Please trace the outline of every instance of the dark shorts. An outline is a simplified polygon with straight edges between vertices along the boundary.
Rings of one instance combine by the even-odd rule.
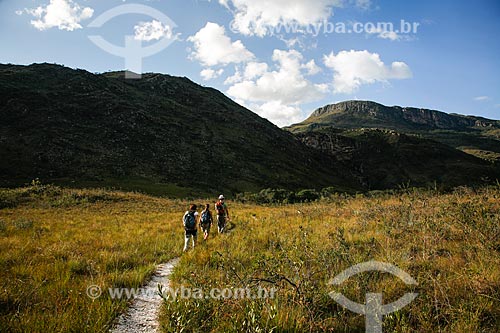
[[[209,231],[211,227],[211,223],[206,223],[208,224],[201,224],[201,227],[204,232],[207,231]]]
[[[185,236],[188,237],[192,236],[196,237],[197,235],[197,229],[191,230],[185,229]]]
[[[217,218],[218,226],[222,227],[225,226],[226,222],[226,217],[223,215],[217,215]]]

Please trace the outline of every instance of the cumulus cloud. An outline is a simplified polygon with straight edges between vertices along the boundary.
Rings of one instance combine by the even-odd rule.
[[[371,53],[367,51],[341,51],[336,56],[333,52],[324,56],[324,64],[334,71],[333,82],[334,93],[354,93],[362,84],[371,84],[377,82],[386,82],[392,79],[406,79],[412,77],[412,73],[408,65],[403,62],[393,62],[390,66],[386,66],[377,53]]]
[[[223,74],[224,70],[224,69],[215,70],[210,68],[206,68],[208,69],[203,69],[200,73],[201,77],[206,81],[217,78],[218,77]]]
[[[302,113],[300,107],[293,105],[285,105],[278,101],[272,101],[262,104],[253,104],[248,107],[260,116],[267,119],[276,125],[282,127],[295,123],[297,123],[303,120]]]
[[[285,104],[293,104],[309,102],[322,97],[324,92],[324,86],[314,84],[305,78],[303,71],[304,65],[302,62],[303,56],[296,50],[285,51],[281,50],[274,50],[273,55],[273,60],[277,63],[278,70],[271,71],[265,70],[263,65],[248,64],[252,67],[259,68],[259,75],[249,75],[249,73],[256,74],[255,70],[245,70],[242,81],[235,84],[229,88],[228,93],[229,95],[239,99],[255,102],[266,102],[279,100]]]
[[[173,35],[172,28],[168,25],[164,25],[162,22],[155,20],[148,22],[141,22],[134,27],[135,34],[134,38],[137,40],[146,41],[158,40],[164,38],[171,39]]]
[[[81,21],[91,18],[94,12],[93,8],[87,7],[83,8],[78,4],[70,0],[50,0],[49,4],[45,6],[40,6],[33,9],[26,9],[25,11],[36,18],[30,22],[35,28],[42,31],[55,27],[61,30],[71,31],[83,28],[80,24]]]
[[[306,26],[327,20],[333,14],[333,7],[342,6],[344,2],[343,0],[275,0],[271,1],[267,0],[219,0],[219,3],[231,10],[234,14],[234,18],[231,27],[234,31],[247,35],[256,35],[262,37],[271,33],[271,29],[283,24],[296,24],[300,26]],[[357,0],[358,3],[367,2],[367,0]]]
[[[272,71],[266,63],[249,62],[242,71],[237,70],[235,74],[227,79],[225,83],[233,85],[228,89],[227,94],[260,115],[281,126],[300,121],[301,115],[300,104],[320,100],[328,90],[328,86],[324,84],[314,84],[305,77],[309,74],[317,71],[316,64],[312,62],[304,62],[302,54],[295,50],[274,50],[272,59],[276,64],[276,69]]]
[[[314,75],[320,72],[321,72],[321,70],[316,64],[314,60],[312,60],[307,63],[303,65],[302,64],[302,68],[306,69],[308,75]]]
[[[239,68],[237,67],[235,67],[235,73],[231,76],[227,77],[225,81],[224,82],[225,85],[230,85],[239,82],[241,82],[243,79],[242,73],[241,73]]]
[[[373,34],[377,35],[378,38],[384,39],[388,39],[392,41],[397,41],[403,39],[403,36],[402,36],[397,33],[393,31],[385,30],[381,28],[377,28],[373,27],[372,29],[367,30],[368,35],[369,34]]]
[[[215,23],[208,22],[205,27],[201,29],[194,35],[189,37],[188,40],[194,44],[194,50],[191,54],[192,58],[196,59],[206,66],[225,65],[232,63],[240,63],[249,61],[253,59],[255,55],[246,49],[246,48],[240,40],[233,42],[231,40],[225,33],[225,28]]]

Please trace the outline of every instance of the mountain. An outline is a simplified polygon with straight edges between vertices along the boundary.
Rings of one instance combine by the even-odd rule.
[[[466,132],[483,144],[486,137],[479,138],[480,129],[494,133],[499,123],[482,118],[450,115],[433,111],[405,111],[401,108],[389,108],[370,102],[348,102],[326,107],[316,111],[303,123],[284,130],[239,105],[215,89],[201,86],[186,78],[150,73],[137,80],[124,79],[124,72],[97,74],[50,64],[34,64],[29,66],[0,65],[0,186],[22,185],[36,178],[44,182],[75,186],[114,186],[130,190],[138,189],[152,193],[182,196],[212,195],[221,192],[257,191],[263,188],[283,188],[291,190],[330,187],[349,192],[398,187],[409,182],[413,185],[428,186],[436,182],[445,187],[481,183],[499,176],[491,163],[460,151],[449,145],[424,138],[437,129],[460,137]],[[402,130],[408,134],[385,130],[359,129],[372,126]],[[491,136],[492,146],[497,144]]]
[[[451,187],[463,184],[482,183],[498,179],[500,174],[500,166],[493,164],[500,154],[500,141],[498,137],[500,122],[479,117],[465,116],[424,109],[396,107],[388,107],[374,102],[364,101],[348,101],[323,107],[313,112],[310,117],[303,122],[286,128],[307,145],[331,156],[351,169],[354,177],[367,188],[374,189],[392,188],[409,182],[412,186],[432,186],[433,182],[445,187]]]
[[[123,72],[96,74],[49,64],[35,64],[30,66],[0,65],[0,186],[20,185],[36,178],[46,181],[66,184],[102,186],[116,185],[127,189],[162,189],[158,192],[190,193],[184,189],[195,189],[197,193],[216,193],[220,191],[254,191],[265,187],[302,188],[317,188],[334,185],[348,189],[360,189],[360,185],[352,181],[349,170],[333,159],[301,143],[297,138],[237,104],[215,89],[203,87],[185,78],[156,74],[145,74],[140,80],[125,80]]]
[[[379,127],[388,128],[396,130],[433,130],[437,129],[458,131],[463,130],[493,128],[500,128],[500,121],[492,120],[480,117],[472,116],[466,116],[455,114],[449,114],[440,111],[409,107],[392,106],[392,107],[369,101],[348,101],[329,105],[316,109],[304,123],[335,124],[335,126],[340,128]]]
[[[290,132],[301,132],[323,127],[331,127],[345,129],[374,128],[395,130],[404,133],[417,135],[421,137],[437,141],[478,157],[494,161],[500,161],[500,121],[488,119],[481,117],[450,114],[439,111],[417,108],[394,106],[390,107],[369,101],[348,101],[329,105],[316,109],[303,123],[293,125],[287,128]]]
[[[448,188],[466,184],[479,184],[492,181],[499,178],[500,173],[488,162],[439,142],[397,132],[393,130],[371,129],[342,130],[329,127],[322,128],[306,132],[300,132],[295,135],[305,144],[333,157],[349,167],[357,182],[361,183],[366,189],[377,190],[397,187],[403,185],[419,186],[423,187],[436,186]]]

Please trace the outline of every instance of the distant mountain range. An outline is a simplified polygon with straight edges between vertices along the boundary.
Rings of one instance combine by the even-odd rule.
[[[0,186],[16,186],[34,179],[78,186],[114,186],[163,194],[180,195],[214,194],[223,191],[236,192],[257,190],[270,187],[291,189],[335,187],[340,191],[361,191],[395,187],[404,183],[421,186],[429,186],[435,183],[445,187],[490,182],[499,176],[498,168],[493,161],[500,155],[499,122],[478,117],[468,117],[427,110],[384,106],[371,102],[353,101],[331,105],[317,110],[305,121],[283,130],[237,104],[215,89],[203,87],[187,79],[159,74],[145,74],[141,80],[125,80],[123,72],[96,74],[49,64],[35,64],[30,66],[0,65]]]
[[[291,132],[299,132],[328,127],[344,129],[374,128],[395,130],[399,132],[411,134],[437,141],[479,157],[495,161],[500,161],[500,121],[488,119],[482,117],[448,114],[440,111],[396,106],[389,107],[370,101],[348,101],[325,106],[314,111],[308,119],[301,123],[288,127]]]

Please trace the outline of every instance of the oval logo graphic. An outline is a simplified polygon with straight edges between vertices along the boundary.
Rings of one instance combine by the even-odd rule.
[[[367,293],[365,296],[365,304],[361,304],[354,302],[343,295],[335,292],[330,292],[329,295],[338,303],[345,308],[356,313],[365,315],[365,325],[367,333],[382,333],[382,320],[384,315],[394,312],[404,307],[413,301],[417,297],[418,293],[407,293],[396,301],[383,306],[382,293]],[[369,261],[352,266],[345,270],[329,281],[328,285],[340,285],[351,277],[360,273],[372,271],[378,271],[392,274],[400,278],[406,285],[417,285],[418,283],[408,274],[392,264],[375,261]]]
[[[99,35],[89,35],[88,38],[97,46],[108,53],[125,59],[126,78],[140,78],[142,71],[142,63],[143,59],[163,51],[177,39],[165,36],[156,43],[143,48],[141,40],[137,40],[134,36],[130,35],[125,36],[125,46],[119,46],[112,44]],[[113,8],[103,13],[88,25],[89,28],[99,28],[115,17],[131,14],[139,14],[146,15],[155,19],[172,29],[177,27],[174,21],[170,19],[167,15],[156,9],[149,6],[138,4],[125,4]]]

